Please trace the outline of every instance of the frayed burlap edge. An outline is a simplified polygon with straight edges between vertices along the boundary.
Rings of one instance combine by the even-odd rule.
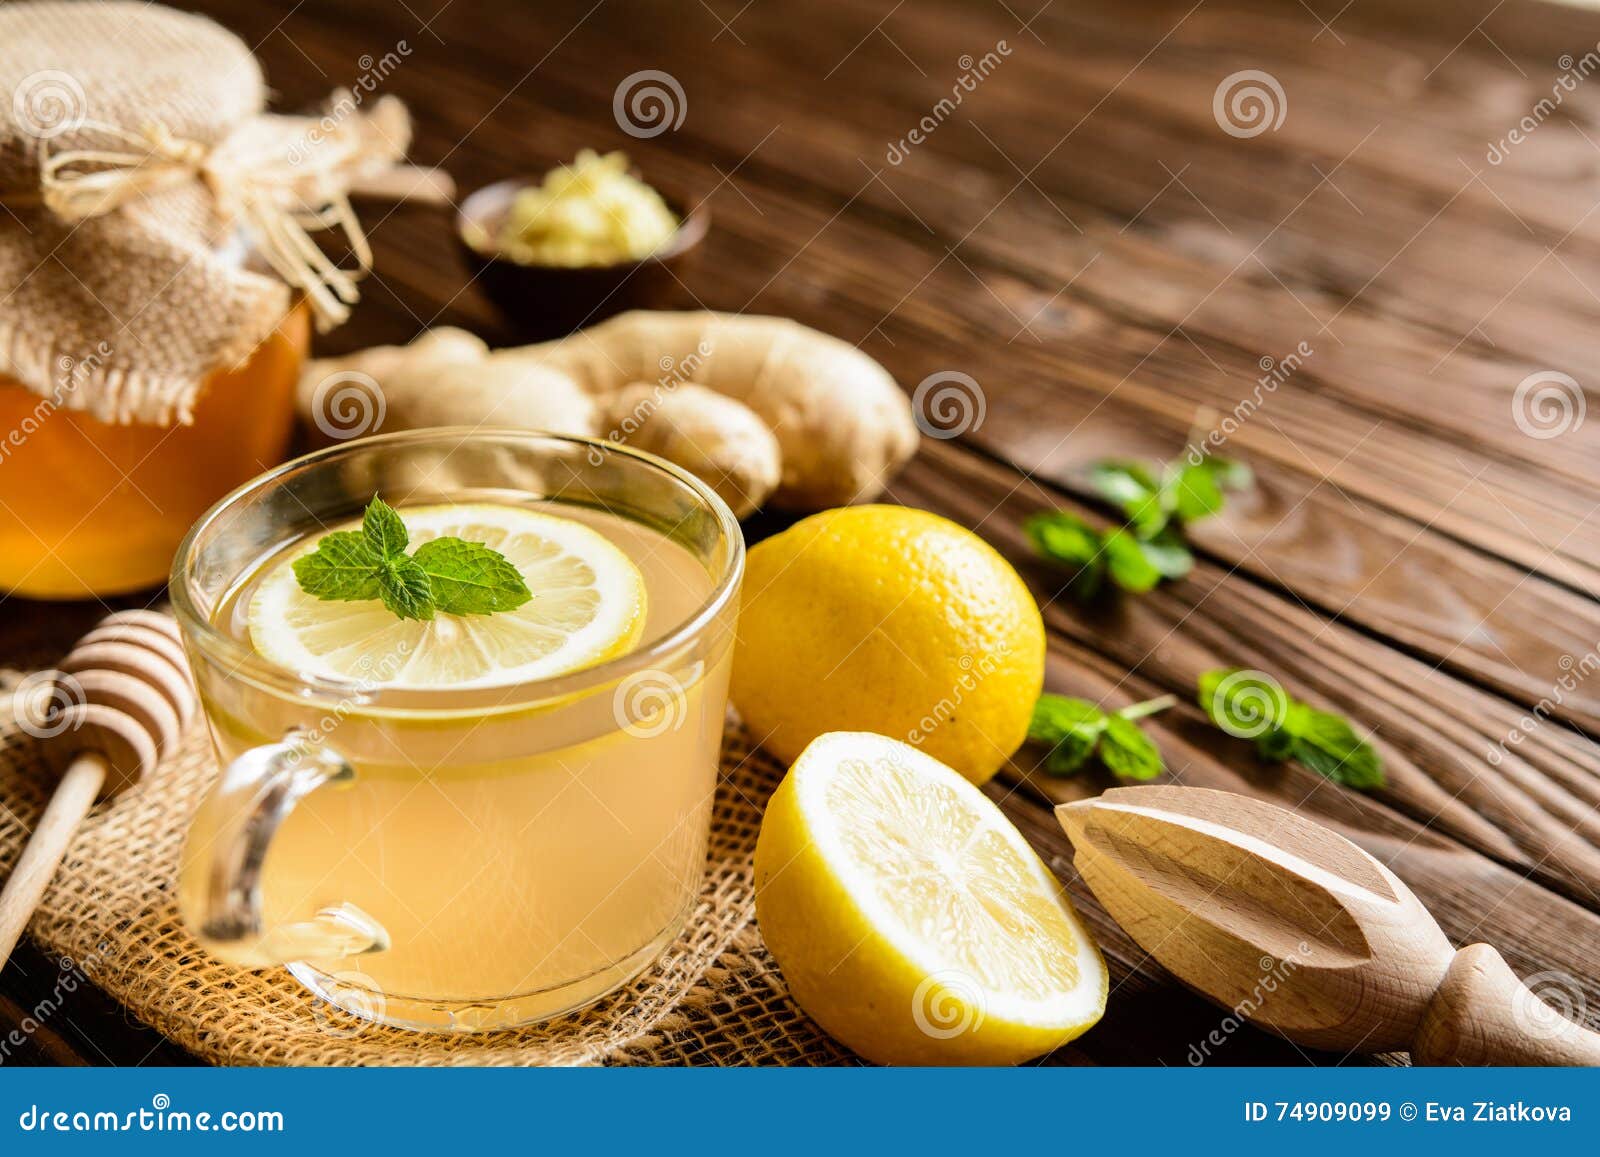
[[[200,384],[212,374],[238,370],[283,322],[293,300],[287,286],[261,275],[242,270],[231,275],[251,292],[235,305],[239,324],[226,328],[218,345],[204,358],[200,368],[102,368],[104,342],[97,346],[74,337],[64,340],[55,329],[32,327],[0,317],[0,377],[13,378],[39,397],[34,416],[39,422],[56,409],[84,412],[106,424],[125,425],[136,422],[165,426],[191,424]]]
[[[704,883],[685,930],[656,963],[632,983],[580,1014],[521,1030],[465,1035],[417,1033],[371,1024],[319,1003],[282,969],[251,971],[228,966],[201,951],[176,914],[175,877],[184,830],[217,770],[203,727],[192,727],[178,750],[139,788],[95,811],[78,834],[28,931],[37,942],[127,1007],[135,1017],[201,1058],[215,1063],[265,1065],[510,1065],[838,1063],[850,1059],[794,1007],[754,928],[753,855],[762,809],[783,768],[750,743],[737,721],[729,719]],[[31,739],[0,731],[0,873],[10,872],[49,787]]]

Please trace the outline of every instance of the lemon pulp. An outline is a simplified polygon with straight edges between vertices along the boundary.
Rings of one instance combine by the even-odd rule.
[[[520,572],[533,596],[518,609],[491,615],[436,614],[432,620],[400,620],[377,601],[322,601],[302,591],[292,569],[295,561],[316,549],[318,538],[278,560],[253,594],[246,617],[251,643],[263,657],[298,672],[375,684],[415,687],[474,687],[535,680],[566,674],[624,653],[636,645],[645,621],[646,595],[642,575],[625,553],[596,530],[570,519],[511,506],[466,503],[401,509],[412,549],[434,538],[453,536],[485,545],[503,554]],[[353,522],[334,530],[356,530],[360,523]]]
[[[885,1063],[1015,1063],[1056,1047],[1095,1024],[1104,1010],[1108,978],[1100,953],[1053,875],[993,803],[952,769],[903,743],[871,733],[831,733],[809,744],[770,803],[756,851],[757,903],[761,928],[798,1002],[832,1034],[867,1058]]]

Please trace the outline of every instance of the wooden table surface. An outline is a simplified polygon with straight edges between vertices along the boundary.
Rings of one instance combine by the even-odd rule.
[[[678,305],[788,315],[860,344],[910,389],[938,372],[967,375],[983,403],[951,438],[929,438],[891,495],[973,526],[1020,567],[1050,626],[1049,689],[1119,705],[1172,690],[1186,702],[1150,725],[1178,782],[1233,789],[1297,807],[1359,841],[1416,889],[1456,942],[1491,941],[1519,971],[1600,1024],[1600,755],[1585,734],[1599,729],[1600,418],[1581,420],[1600,340],[1600,79],[1600,15],[1516,1],[1167,0],[723,0],[514,4],[435,0],[203,0],[198,4],[256,45],[282,109],[309,107],[394,53],[380,89],[405,99],[417,120],[416,160],[446,165],[465,189],[569,158],[581,147],[624,148],[653,181],[703,197],[715,218],[704,260],[679,288]],[[1103,518],[1084,484],[1084,465],[1112,454],[1170,458],[1249,400],[1225,450],[1253,466],[1259,485],[1193,532],[1201,557],[1192,575],[1145,596],[1083,609],[1032,556],[1019,527],[1029,513],[1058,507]],[[1107,1019],[1054,1062],[1180,1064],[1221,1015],[1180,988],[1116,929],[1078,881],[1047,801],[1102,791],[1104,778],[1040,782],[1027,749],[992,793],[1072,888],[1109,957],[1114,985]],[[1198,672],[1233,663],[1272,671],[1294,692],[1372,729],[1389,771],[1388,789],[1360,796],[1296,766],[1266,766],[1188,707]],[[458,263],[445,214],[409,206],[369,215],[378,263],[354,322],[322,340],[325,352],[408,338],[426,325],[450,323],[513,340]],[[181,1063],[184,1055],[94,994],[79,993],[12,1062]],[[624,134],[612,110],[618,87],[643,69],[669,75],[683,119],[648,136]],[[1247,1029],[1215,1051],[1220,1063],[1363,1063],[1371,1058],[1313,1055]],[[28,949],[0,980],[0,1020],[18,1020],[48,988],[54,966]],[[56,630],[64,644],[95,608],[59,614],[13,600],[0,604],[0,632]],[[1267,93],[1267,124],[1229,106],[1230,82]]]

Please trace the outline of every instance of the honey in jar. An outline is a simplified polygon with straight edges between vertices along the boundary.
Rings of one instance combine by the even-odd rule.
[[[238,368],[211,373],[203,383],[188,425],[108,424],[84,412],[63,407],[0,375],[0,546],[0,590],[35,598],[57,599],[116,595],[164,582],[175,550],[188,528],[219,496],[284,459],[292,429],[294,385],[309,344],[309,312],[301,303]]]
[[[266,79],[248,44],[210,19],[137,0],[25,0],[0,8],[0,264],[0,593],[50,599],[112,596],[160,586],[188,526],[228,491],[283,460],[291,437],[295,390],[313,318],[323,330],[346,320],[371,253],[348,197],[357,185],[392,172],[409,143],[409,119],[395,97],[346,94],[322,115],[268,112]]]

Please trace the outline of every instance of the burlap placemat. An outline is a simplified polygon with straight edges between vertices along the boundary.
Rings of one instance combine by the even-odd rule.
[[[851,1059],[794,1006],[753,925],[753,852],[762,809],[783,771],[729,719],[704,885],[685,931],[656,964],[625,988],[583,1012],[532,1028],[468,1036],[416,1033],[371,1024],[319,1003],[281,968],[249,972],[207,956],[189,936],[176,913],[175,884],[180,847],[191,816],[216,773],[216,761],[202,726],[192,726],[181,747],[141,786],[93,813],[73,843],[28,932],[44,949],[67,959],[140,1020],[205,1060],[233,1065],[497,1065],[842,1063]],[[13,867],[50,786],[32,740],[0,728],[0,877]]]

